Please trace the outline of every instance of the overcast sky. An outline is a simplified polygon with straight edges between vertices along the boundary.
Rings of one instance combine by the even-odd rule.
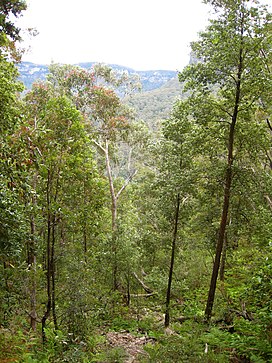
[[[175,70],[180,70],[189,62],[190,42],[197,38],[197,33],[207,25],[208,13],[207,5],[202,4],[202,0],[84,0],[27,0],[28,9],[20,20],[20,26],[25,27],[35,27],[40,34],[30,41],[31,49],[22,59],[36,63],[48,64],[52,62],[69,63],[74,63],[91,61],[118,64],[140,70],[156,69]]]

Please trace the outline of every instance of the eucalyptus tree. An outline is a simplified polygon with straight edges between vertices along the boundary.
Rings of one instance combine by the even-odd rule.
[[[86,227],[89,231],[96,229],[97,222],[96,217],[103,208],[103,184],[98,176],[90,143],[87,136],[82,115],[65,95],[61,95],[48,83],[33,84],[32,90],[25,97],[26,104],[25,119],[20,131],[21,136],[28,154],[28,179],[32,189],[26,197],[31,225],[31,237],[29,247],[31,258],[31,267],[35,272],[36,261],[41,262],[43,253],[45,258],[46,284],[47,301],[45,310],[42,314],[40,304],[35,316],[43,314],[41,319],[43,336],[45,340],[45,328],[52,313],[55,329],[59,327],[57,306],[58,296],[62,296],[64,301],[71,301],[57,282],[66,274],[62,272],[68,267],[63,265],[64,256],[72,256],[69,252],[81,246],[78,252],[78,259],[87,258],[87,246]],[[74,301],[75,310],[78,301]],[[62,314],[66,317],[66,311]],[[34,298],[34,289],[32,297]]]
[[[240,150],[242,145],[245,151],[250,146],[243,144],[243,134],[257,126],[260,121],[255,118],[256,112],[260,107],[260,99],[267,96],[271,89],[271,75],[267,74],[262,53],[271,54],[271,46],[267,31],[267,25],[271,19],[271,15],[265,7],[259,5],[257,1],[253,3],[243,0],[229,1],[206,1],[214,6],[217,11],[217,17],[211,21],[207,29],[199,34],[199,40],[192,43],[192,50],[199,61],[187,67],[179,76],[181,81],[185,82],[185,91],[190,91],[191,112],[194,119],[202,126],[203,130],[208,129],[213,125],[215,139],[221,139],[222,147],[216,157],[222,162],[223,172],[222,186],[223,190],[221,213],[216,248],[216,252],[205,314],[207,321],[211,317],[215,294],[216,284],[224,241],[230,213],[230,206],[236,174],[235,170],[239,167],[239,161],[242,156]]]
[[[86,126],[89,131],[90,138],[98,151],[98,164],[101,165],[101,154],[105,166],[101,167],[102,173],[106,169],[107,180],[108,179],[111,208],[111,232],[112,274],[112,281],[114,289],[117,290],[119,285],[117,276],[118,264],[117,260],[118,206],[120,198],[135,175],[137,171],[133,163],[132,155],[136,155],[133,149],[137,145],[142,145],[143,139],[138,136],[143,134],[144,128],[133,121],[133,116],[131,111],[122,101],[122,96],[127,96],[128,93],[133,92],[139,87],[138,78],[129,76],[126,72],[115,72],[108,66],[96,64],[91,70],[85,70],[79,67],[64,65],[66,66],[52,65],[50,68],[50,73],[47,80],[62,93],[66,94],[80,111],[84,113],[86,122]]]

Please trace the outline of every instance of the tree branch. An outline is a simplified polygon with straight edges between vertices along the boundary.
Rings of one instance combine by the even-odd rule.
[[[119,198],[121,194],[125,189],[131,181],[136,174],[137,172],[137,170],[135,170],[126,180],[116,195],[116,200],[118,200],[118,198]]]
[[[153,290],[150,288],[140,279],[136,273],[137,272],[133,272],[133,274],[136,279],[147,293],[148,294],[154,294]]]
[[[271,198],[267,195],[265,195],[265,197],[271,210],[272,210],[272,202]]]
[[[130,297],[140,298],[141,297],[145,297],[145,298],[153,296],[159,294],[156,292],[151,292],[153,293],[141,294],[130,294]]]
[[[271,132],[272,130],[272,126],[268,118],[266,119],[267,123],[267,124],[269,128]]]
[[[41,323],[42,321],[43,320],[36,318],[38,317],[35,317],[30,313],[26,310],[24,310],[27,315],[31,318],[35,320],[36,322]]]
[[[94,139],[92,140],[95,145],[99,148],[101,149],[99,150],[101,150],[105,153],[106,153],[106,149],[95,140]]]

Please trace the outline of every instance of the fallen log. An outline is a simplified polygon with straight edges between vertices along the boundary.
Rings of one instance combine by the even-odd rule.
[[[136,279],[142,287],[146,292],[148,294],[153,294],[153,290],[146,285],[143,280],[140,279],[136,273],[137,272],[133,272],[133,274]]]
[[[143,297],[145,298],[153,296],[159,294],[156,292],[151,292],[153,293],[141,294],[130,294],[130,297],[140,298]]]

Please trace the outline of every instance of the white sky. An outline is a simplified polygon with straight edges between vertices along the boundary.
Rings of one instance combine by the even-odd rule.
[[[199,0],[76,0],[27,0],[28,9],[19,21],[20,27],[35,27],[40,34],[27,43],[31,45],[31,51],[23,57],[23,60],[37,63],[48,64],[52,62],[71,63],[87,62],[89,61],[109,63],[130,67],[136,70],[180,70],[189,62],[190,42],[196,39],[198,31],[203,30],[207,24],[208,14],[208,7]]]

